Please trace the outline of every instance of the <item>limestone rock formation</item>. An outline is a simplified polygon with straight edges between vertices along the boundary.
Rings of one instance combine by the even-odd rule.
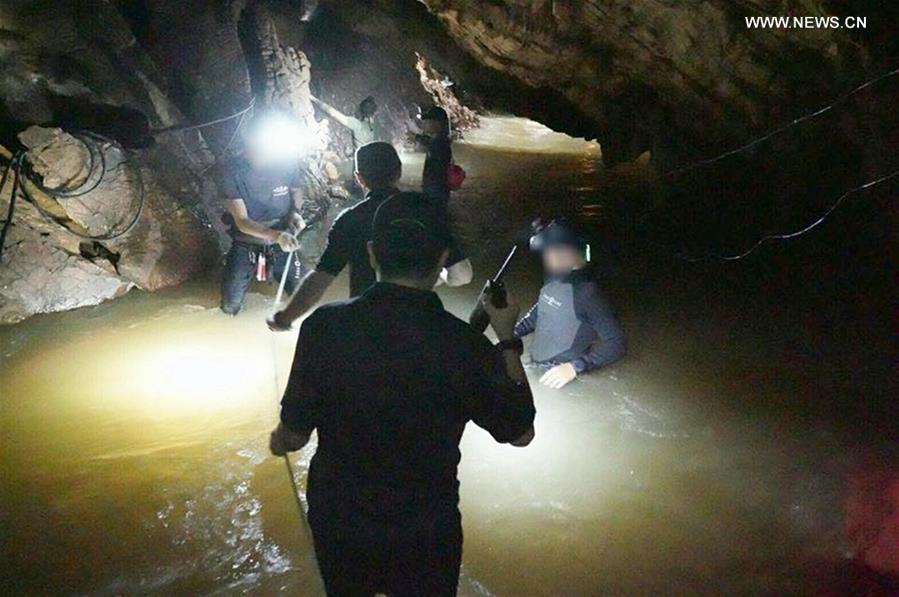
[[[33,314],[95,304],[118,295],[134,286],[150,291],[178,284],[210,265],[216,250],[209,234],[192,215],[164,190],[139,153],[129,155],[119,145],[99,140],[91,146],[57,128],[30,127],[20,135],[28,168],[46,189],[82,189],[81,193],[68,197],[45,193],[23,175],[19,180],[18,199],[0,270],[0,321],[15,321]],[[13,180],[10,176],[0,194],[0,210],[7,211]]]
[[[226,245],[220,224],[221,200],[213,174],[239,147],[240,118],[226,118],[256,101],[260,107],[277,106],[303,121],[322,141],[307,159],[309,207],[321,220],[313,244],[322,245],[328,220],[349,201],[341,172],[349,153],[348,134],[318,119],[309,101],[310,92],[348,113],[368,94],[377,98],[385,124],[400,143],[417,107],[438,102],[449,108],[457,125],[474,126],[479,110],[494,109],[529,117],[560,131],[599,140],[607,163],[628,162],[647,152],[658,172],[727,150],[814,109],[862,81],[895,66],[899,54],[893,4],[820,0],[538,0],[370,0],[363,5],[355,0],[117,0],[7,0],[0,5],[0,144],[15,150],[30,149],[29,158],[49,186],[78,186],[86,176],[84,148],[61,131],[89,130],[117,141],[106,149],[114,170],[95,194],[58,201],[35,194],[36,204],[75,231],[103,236],[125,224],[120,214],[132,212],[137,171],[146,184],[146,214],[128,235],[94,246],[41,217],[33,205],[22,201],[1,268],[4,319],[101,301],[135,285],[150,289],[177,283],[206,262],[208,239]],[[732,237],[736,228],[750,235],[808,217],[841,190],[888,170],[899,124],[894,106],[899,90],[896,80],[873,87],[793,135],[779,136],[710,170],[666,182],[670,218],[697,227],[696,220],[709,217],[708,228]],[[759,30],[746,27],[746,15],[867,15],[868,29]],[[46,271],[60,272],[61,289],[70,275],[76,288],[68,298],[49,287]],[[21,139],[16,136],[34,124],[45,128]]]
[[[791,2],[748,1],[737,4],[721,0],[540,0],[536,2],[460,0],[423,0],[463,49],[485,66],[511,75],[533,88],[549,87],[561,93],[590,121],[593,135],[604,145],[604,155],[615,161],[629,160],[658,143],[684,146],[683,153],[707,151],[746,138],[754,131],[782,123],[848,88],[886,63],[883,47],[875,47],[877,32],[856,33],[846,29],[755,29],[748,27],[744,17],[759,15],[867,15],[874,29],[890,26],[873,20],[888,19],[887,14],[871,14],[870,4],[854,3],[834,7],[825,1]]]

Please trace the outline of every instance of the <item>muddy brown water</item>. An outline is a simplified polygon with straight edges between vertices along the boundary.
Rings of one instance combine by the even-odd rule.
[[[840,557],[846,549],[840,535],[840,475],[851,454],[837,415],[821,418],[791,407],[797,397],[817,392],[852,400],[861,382],[851,374],[829,377],[815,360],[770,358],[780,319],[763,324],[702,302],[689,283],[671,287],[646,264],[629,268],[626,261],[601,272],[602,283],[618,307],[631,344],[627,359],[556,392],[535,386],[538,413],[535,442],[525,450],[495,445],[486,433],[470,425],[464,436],[460,474],[465,546],[460,595],[721,594],[796,594],[806,586],[805,561]],[[276,421],[279,388],[292,354],[295,334],[271,335],[262,323],[274,293],[257,287],[240,317],[230,319],[217,312],[216,279],[211,276],[153,296],[139,292],[97,307],[38,317],[0,331],[3,592],[23,594],[314,594],[313,570],[283,462],[267,454],[267,434]],[[470,175],[454,202],[480,281],[499,261],[528,214],[556,205],[597,204],[597,147],[550,135],[523,120],[499,119],[456,151]],[[510,288],[523,305],[533,300],[541,278],[534,262],[523,258],[512,267]],[[478,284],[468,289],[439,291],[449,311],[466,316]],[[310,454],[308,449],[294,458],[301,487]],[[342,278],[327,298],[345,297],[347,283]],[[416,170],[421,161],[410,155],[406,168]]]

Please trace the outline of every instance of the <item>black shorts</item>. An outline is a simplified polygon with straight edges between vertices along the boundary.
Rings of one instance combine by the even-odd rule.
[[[420,596],[451,597],[456,595],[462,554],[462,533],[459,513],[402,522],[359,521],[358,517],[345,518],[334,513],[321,517],[327,520],[310,519],[318,562],[329,597],[371,596],[377,593],[384,593],[394,597]]]

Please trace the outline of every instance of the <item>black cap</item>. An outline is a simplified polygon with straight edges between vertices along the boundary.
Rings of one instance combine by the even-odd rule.
[[[441,254],[451,244],[451,233],[444,212],[432,198],[421,193],[403,192],[395,195],[380,205],[374,216],[372,228],[372,237],[374,252],[383,271],[392,275],[409,275],[420,277],[433,270]]]
[[[586,235],[573,223],[565,217],[552,219],[549,223],[539,227],[531,237],[529,242],[530,250],[537,252],[541,252],[547,248],[552,246],[565,245],[584,250],[588,242]]]
[[[380,205],[375,214],[372,227],[372,237],[373,241],[386,240],[398,232],[407,231],[412,236],[423,238],[445,247],[451,242],[451,234],[446,219],[436,201],[427,195],[415,192],[399,192]]]

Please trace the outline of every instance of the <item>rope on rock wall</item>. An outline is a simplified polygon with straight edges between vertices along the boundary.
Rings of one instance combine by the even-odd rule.
[[[246,108],[227,116],[202,123],[194,125],[168,127],[160,129],[154,129],[150,131],[153,135],[181,132],[206,128],[211,126],[229,121],[243,116],[252,110],[255,104],[255,97],[253,97]]]
[[[669,171],[662,175],[663,178],[669,178],[715,163],[752,148],[804,122],[825,114],[857,94],[889,78],[899,75],[899,66],[883,74],[858,85],[826,105],[799,117],[767,133],[740,146],[713,157],[703,159]],[[780,234],[769,234],[762,237],[747,249],[739,253],[724,255],[716,253],[710,253],[699,256],[689,256],[682,253],[675,253],[676,258],[692,263],[712,260],[727,261],[736,261],[746,257],[768,242],[778,240],[787,240],[801,236],[823,223],[840,205],[846,197],[865,189],[878,185],[899,175],[899,170],[862,184],[847,191],[837,198],[823,214],[808,224],[792,232]],[[653,208],[646,216],[655,211]]]
[[[858,93],[886,79],[899,75],[899,67],[892,70],[873,79],[866,81],[840,96],[829,104],[811,112],[796,118],[789,122],[745,144],[711,158],[703,159],[687,165],[673,169],[662,175],[666,178],[671,177],[702,167],[716,163],[729,157],[747,150],[771,138],[780,134],[797,125],[826,113]]]

